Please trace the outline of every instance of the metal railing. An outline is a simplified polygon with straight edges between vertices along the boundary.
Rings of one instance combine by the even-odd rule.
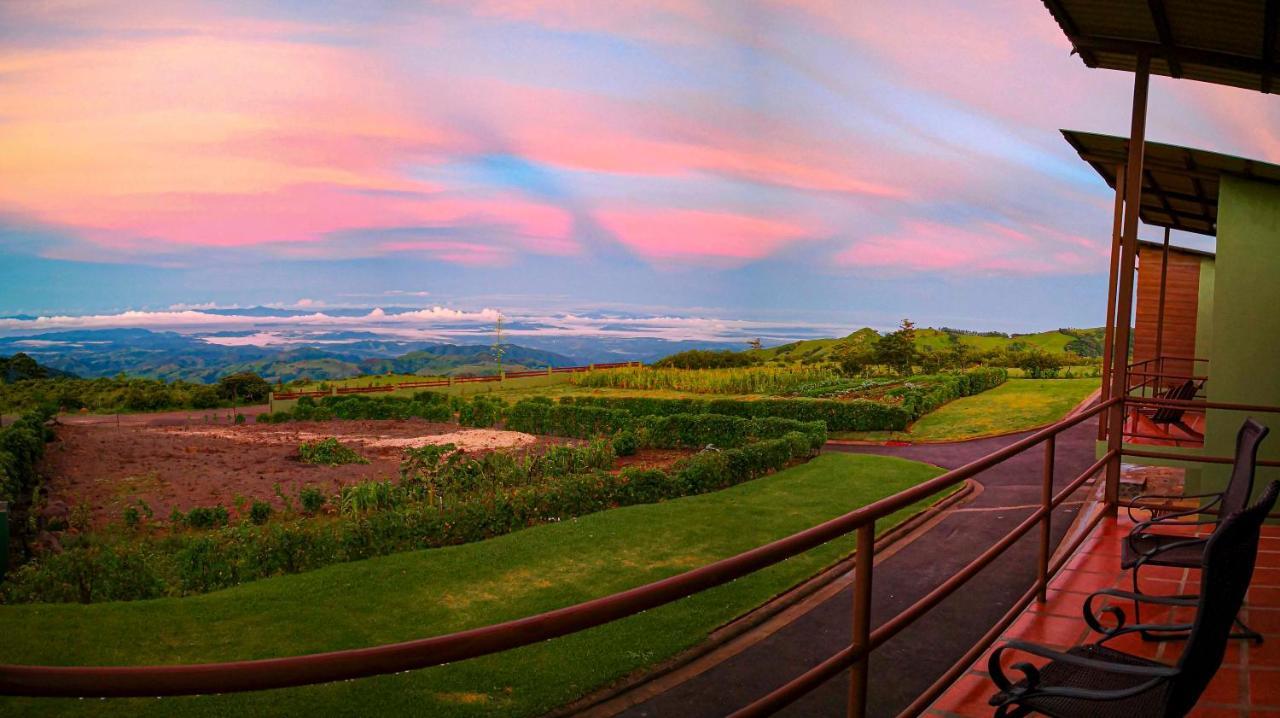
[[[446,635],[372,647],[271,659],[206,664],[139,666],[62,666],[0,665],[0,694],[51,697],[145,697],[254,691],[358,678],[423,668],[496,653],[574,633],[640,613],[753,573],[855,531],[858,549],[854,557],[854,629],[849,645],[825,661],[733,715],[755,716],[771,714],[847,668],[852,669],[849,714],[865,715],[869,654],[943,601],[1037,526],[1040,544],[1036,582],[980,641],[913,703],[906,713],[918,712],[935,699],[1012,622],[1031,600],[1044,600],[1047,583],[1064,564],[1074,546],[1051,565],[1050,529],[1053,511],[1117,456],[1110,451],[1057,492],[1052,489],[1057,436],[1121,402],[1114,398],[1058,422],[997,451],[923,483],[803,531],[720,561],[633,589],[529,617]],[[874,568],[875,522],[930,496],[953,488],[972,477],[1037,446],[1044,446],[1041,501],[1034,512],[963,568],[896,616],[872,631],[870,613]],[[1100,512],[1075,541],[1076,547],[1106,513]]]

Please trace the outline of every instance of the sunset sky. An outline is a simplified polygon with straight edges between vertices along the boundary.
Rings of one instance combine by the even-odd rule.
[[[427,3],[193,2],[128,3],[0,0],[0,315],[111,315],[131,309],[137,326],[165,326],[165,315],[200,306],[440,306],[463,312],[594,313],[743,320],[832,327],[889,326],[904,315],[928,325],[1017,330],[1102,325],[1111,193],[1058,135],[1061,127],[1127,135],[1131,75],[1085,68],[1040,2],[879,0],[592,1],[472,0]],[[1280,98],[1153,77],[1149,138],[1280,162]],[[53,326],[10,319],[9,330]]]

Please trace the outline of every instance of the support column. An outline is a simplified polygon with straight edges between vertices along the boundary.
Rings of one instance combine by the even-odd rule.
[[[1140,53],[1137,59],[1124,191],[1124,214],[1118,278],[1115,326],[1111,356],[1111,397],[1125,397],[1128,389],[1128,356],[1131,328],[1138,225],[1141,201],[1150,58],[1148,53]],[[1105,500],[1114,514],[1118,504],[1120,470],[1125,408],[1121,403],[1108,411],[1108,449],[1117,453],[1107,466],[1105,490]]]
[[[1170,243],[1170,228],[1165,226],[1159,289],[1158,310],[1156,334],[1154,370],[1157,376],[1152,388],[1152,396],[1157,395],[1163,388],[1165,362],[1163,352],[1163,341],[1166,301],[1167,279]]]
[[[1101,399],[1105,401],[1110,397],[1111,367],[1111,356],[1113,351],[1117,279],[1120,256],[1123,212],[1125,168],[1122,163],[1116,167],[1116,190],[1113,213],[1112,250],[1110,258],[1107,306],[1103,352]],[[1099,420],[1098,440],[1106,438],[1106,420]]]

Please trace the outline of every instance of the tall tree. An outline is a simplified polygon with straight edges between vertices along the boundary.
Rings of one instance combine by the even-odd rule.
[[[911,373],[913,364],[918,355],[915,344],[915,324],[908,319],[903,319],[898,329],[883,336],[876,342],[875,353],[876,362],[889,367],[899,374],[906,375]]]

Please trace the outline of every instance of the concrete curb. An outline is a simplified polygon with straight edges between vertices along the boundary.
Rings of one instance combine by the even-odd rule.
[[[567,716],[586,718],[607,718],[666,690],[668,686],[657,685],[663,678],[671,678],[688,671],[694,663],[724,648],[791,610],[799,608],[844,577],[850,578],[857,550],[798,584],[770,598],[760,606],[712,630],[707,639],[661,663],[635,672],[604,688],[544,714],[542,718],[563,718]],[[882,560],[904,547],[939,521],[951,509],[974,498],[983,491],[980,483],[969,479],[951,493],[919,511],[877,538],[874,549],[877,560]],[[717,661],[693,671],[690,677],[711,668]],[[720,660],[726,659],[740,651],[732,651]]]

